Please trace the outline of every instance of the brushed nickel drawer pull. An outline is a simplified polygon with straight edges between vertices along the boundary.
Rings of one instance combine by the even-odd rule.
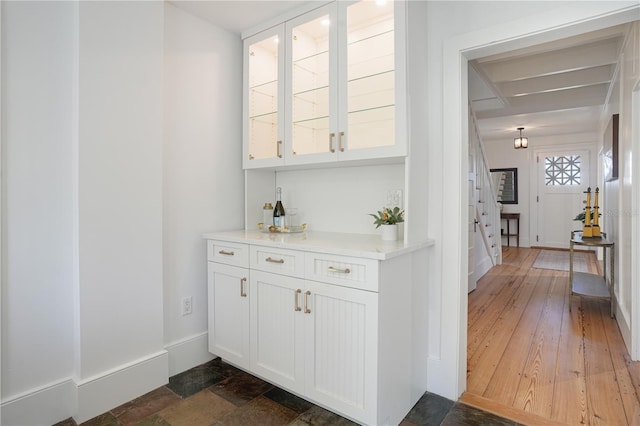
[[[311,294],[311,293],[308,289],[305,293],[304,300],[304,313],[307,314],[311,313],[311,311],[308,306],[308,296],[312,295]]]
[[[345,134],[345,132],[339,132],[338,142],[339,150],[340,152],[344,152],[344,148],[342,143],[342,139]]]
[[[302,310],[300,306],[299,305],[299,300],[298,295],[302,293],[302,290],[300,289],[296,289],[294,296],[294,311],[300,311]]]
[[[240,281],[240,296],[243,297],[247,297],[247,295],[244,289],[244,284],[246,283],[247,279],[248,278],[242,278]]]
[[[335,153],[335,149],[333,147],[333,140],[335,136],[335,133],[330,133],[329,136],[329,150],[331,153]]]
[[[348,274],[351,272],[349,268],[341,269],[333,267],[334,266],[329,266],[328,269],[331,272],[341,273]]]
[[[282,264],[285,262],[284,259],[274,259],[270,257],[269,257],[265,259],[266,262]]]
[[[222,255],[233,256],[235,253],[232,251],[220,250],[218,253]]]
[[[278,158],[282,158],[281,150],[282,142],[280,139],[278,142],[277,140],[277,156]]]

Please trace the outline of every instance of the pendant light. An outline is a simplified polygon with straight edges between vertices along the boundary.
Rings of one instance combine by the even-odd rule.
[[[528,148],[528,138],[522,136],[522,132],[524,129],[524,127],[520,127],[516,129],[519,131],[519,136],[520,137],[514,138],[514,149],[527,148]]]

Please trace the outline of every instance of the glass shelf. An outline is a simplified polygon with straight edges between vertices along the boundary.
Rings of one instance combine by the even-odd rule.
[[[311,102],[314,101],[310,98],[312,97],[316,97],[318,93],[318,91],[327,91],[329,87],[325,85],[326,86],[322,86],[301,91],[294,93],[293,92],[293,97]]]
[[[328,56],[329,52],[327,50],[319,52],[303,57],[302,57],[293,61],[293,67],[298,67],[299,69],[315,73],[317,73],[317,63],[324,64],[328,64]]]
[[[273,111],[262,114],[259,114],[254,116],[250,116],[249,119],[253,121],[254,120],[265,123],[277,124],[277,111]]]
[[[348,46],[352,46],[356,45],[360,43],[365,43],[371,41],[378,43],[380,39],[386,37],[391,37],[393,40],[394,29],[392,28],[385,31],[370,35],[365,35],[360,38],[353,38],[348,42]]]
[[[328,127],[329,129],[328,123],[329,117],[327,116],[316,116],[318,117],[309,118],[296,121],[295,120],[292,124],[295,126],[303,126],[309,128],[323,128],[327,129],[327,136],[328,134]],[[326,122],[326,125],[320,126],[321,127],[315,126],[312,124],[315,122],[320,122],[318,121]]]
[[[250,92],[268,96],[277,97],[277,86],[278,80],[272,80],[266,82],[254,85],[249,87]]]
[[[293,141],[292,150],[295,155],[313,154],[321,152],[329,152],[329,121],[328,117],[319,117],[311,119],[293,123],[294,143]]]
[[[349,131],[348,136],[348,150],[362,149],[385,146],[390,146],[395,144],[395,105],[386,105],[378,107],[351,111],[348,114]]]

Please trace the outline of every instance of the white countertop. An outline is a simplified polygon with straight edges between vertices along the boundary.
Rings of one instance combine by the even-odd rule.
[[[434,240],[430,239],[420,242],[405,243],[404,241],[382,241],[379,235],[336,233],[309,231],[287,234],[261,232],[257,230],[239,230],[237,231],[228,231],[207,233],[203,234],[203,239],[212,239],[230,242],[276,247],[331,254],[385,260],[418,250],[422,248],[434,245]]]

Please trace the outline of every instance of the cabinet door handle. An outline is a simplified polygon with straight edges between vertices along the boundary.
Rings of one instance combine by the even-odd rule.
[[[296,289],[294,296],[294,311],[301,311],[301,307],[299,305],[299,300],[298,295],[302,293],[302,290],[300,289]]]
[[[305,293],[304,298],[304,313],[307,314],[311,313],[311,311],[309,307],[308,306],[308,296],[312,295],[311,294],[311,293],[308,289]]]
[[[285,262],[284,259],[274,259],[270,257],[269,257],[265,259],[266,262],[282,264]]]
[[[342,137],[343,137],[345,133],[343,132],[339,132],[338,142],[339,150],[340,152],[344,152],[344,148],[342,144]]]
[[[244,286],[247,280],[247,278],[242,278],[240,281],[240,296],[243,297],[247,297],[247,295],[245,291]]]
[[[232,256],[234,255],[234,252],[232,251],[221,250],[220,249],[219,254],[223,255]]]
[[[334,272],[348,274],[351,272],[349,268],[341,269],[333,267],[334,266],[329,266],[327,271]]]
[[[282,158],[281,149],[282,141],[280,140],[278,141],[277,142],[277,156],[278,158]]]
[[[335,149],[333,147],[333,140],[335,136],[335,133],[330,133],[329,136],[329,150],[331,153],[335,153]]]

